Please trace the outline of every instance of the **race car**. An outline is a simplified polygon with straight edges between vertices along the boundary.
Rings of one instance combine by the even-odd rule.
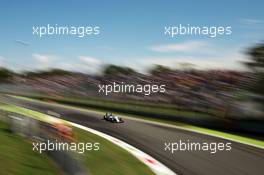
[[[106,113],[103,117],[104,120],[109,121],[113,123],[123,123],[124,122],[120,117],[116,116],[111,113]]]

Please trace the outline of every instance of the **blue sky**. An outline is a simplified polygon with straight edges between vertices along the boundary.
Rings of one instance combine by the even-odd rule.
[[[27,1],[1,0],[0,5],[0,21],[1,25],[0,32],[0,64],[16,70],[29,69],[45,69],[51,67],[55,67],[86,72],[96,72],[102,64],[109,63],[129,66],[144,71],[150,64],[162,64],[174,67],[183,62],[192,63],[202,68],[209,68],[213,67],[220,68],[240,69],[241,65],[237,61],[245,59],[245,50],[264,39],[264,15],[263,10],[264,2],[260,0],[228,1],[218,1],[204,0],[200,1],[192,0],[183,1],[169,0],[151,2],[146,0],[124,1],[88,1],[53,1],[49,0],[43,1]],[[40,38],[32,34],[32,26],[48,25],[47,24],[55,25],[92,26],[100,26],[100,35],[96,36],[80,38],[72,36],[56,36]],[[180,36],[173,38],[164,36],[164,26],[176,26],[180,24],[196,26],[232,26],[232,35],[213,38],[206,36]],[[176,49],[166,50],[167,46]],[[166,48],[161,50],[156,48]]]

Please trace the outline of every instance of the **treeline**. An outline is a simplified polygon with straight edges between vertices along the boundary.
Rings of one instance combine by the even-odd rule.
[[[26,77],[37,77],[56,76],[60,76],[75,75],[79,75],[83,73],[69,71],[60,69],[52,69],[44,70],[30,71],[17,73],[13,71],[3,67],[0,67],[0,78],[1,80],[10,79],[14,77],[15,76]],[[105,65],[103,71],[102,70],[103,76],[106,76],[111,75],[115,76],[120,74],[125,75],[135,75],[139,74],[138,72],[133,69],[129,67],[113,65],[109,64],[110,65]],[[174,71],[169,68],[164,66],[158,65],[156,65],[148,72],[154,75],[158,73],[163,73],[171,71]]]

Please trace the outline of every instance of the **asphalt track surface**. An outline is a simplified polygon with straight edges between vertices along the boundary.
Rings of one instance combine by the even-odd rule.
[[[194,142],[209,142],[207,143],[216,142],[229,142],[229,141],[214,137],[173,128],[138,121],[125,119],[125,123],[118,124],[112,123],[102,120],[102,116],[91,112],[84,112],[73,109],[69,109],[42,103],[37,103],[5,96],[1,96],[0,101],[24,107],[45,113],[48,111],[52,111],[60,114],[63,119],[83,125],[105,133],[122,140],[138,148],[161,162],[176,173],[180,175],[264,175],[264,150],[238,143],[232,142],[232,151],[223,151],[212,154],[210,152],[198,151],[178,151],[173,154],[169,151],[165,151],[165,142],[180,142],[178,140]]]

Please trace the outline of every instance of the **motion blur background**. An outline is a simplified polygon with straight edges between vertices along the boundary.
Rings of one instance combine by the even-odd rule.
[[[179,122],[263,140],[264,130],[264,27],[263,2],[258,0],[238,2],[223,1],[212,5],[211,1],[201,2],[188,1],[184,2],[167,1],[161,2],[145,2],[137,1],[126,3],[118,1],[104,2],[69,1],[61,2],[46,1],[40,2],[30,1],[24,2],[3,0],[0,4],[1,37],[0,50],[0,91],[2,95],[15,95],[33,98],[47,102],[65,104],[105,112],[109,111],[123,115],[129,114],[131,116],[168,122]],[[32,26],[49,24],[70,25],[100,25],[100,35],[91,37],[79,38],[72,36],[48,36],[41,39],[32,35]],[[215,38],[204,36],[183,36],[172,38],[164,36],[164,25],[183,24],[214,26],[232,26],[232,32],[230,36],[219,36]],[[99,84],[112,84],[119,83],[144,85],[149,84],[166,85],[166,92],[147,95],[136,93],[113,93],[106,96],[97,92]]]

